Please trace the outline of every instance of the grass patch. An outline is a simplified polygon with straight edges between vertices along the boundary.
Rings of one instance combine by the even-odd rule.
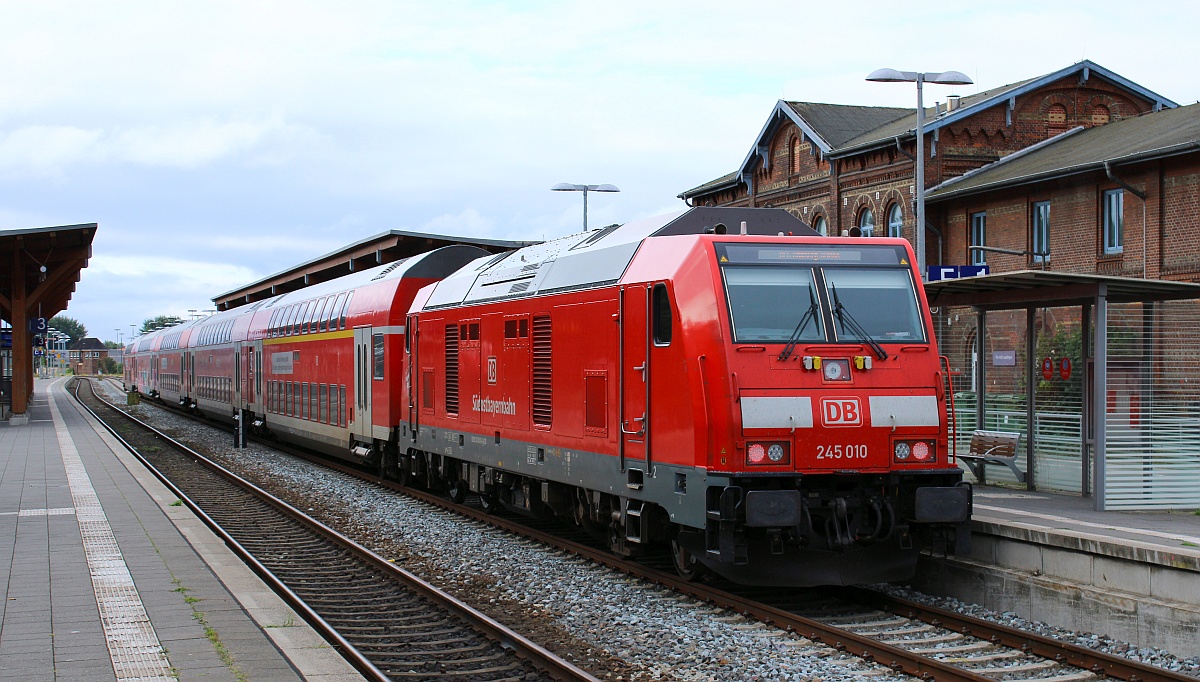
[[[275,624],[269,624],[262,627],[270,629],[273,628],[286,628],[295,627],[296,624],[294,614],[289,613],[289,614],[283,623],[277,625]]]
[[[169,504],[169,506],[176,507],[182,506],[182,500],[178,499]]]
[[[1182,546],[1189,547],[1200,547],[1200,544],[1195,543],[1188,541],[1182,541]]]
[[[189,589],[181,585],[178,579],[172,580],[177,586],[173,591],[182,594],[186,603],[193,606],[192,618],[202,626],[205,636],[209,640],[221,661],[230,671],[238,682],[248,682],[249,679],[246,674],[239,670],[236,665],[232,654],[221,640],[219,634],[207,621],[204,612],[197,609],[194,605],[202,599],[188,595]]]

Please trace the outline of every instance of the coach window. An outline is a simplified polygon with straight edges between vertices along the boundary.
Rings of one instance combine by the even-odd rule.
[[[373,342],[373,378],[381,381],[384,377],[384,335],[380,334],[374,334],[372,338]]]
[[[653,337],[656,346],[665,346],[670,344],[672,336],[672,312],[668,292],[665,283],[654,284],[652,303]]]
[[[314,318],[320,306],[321,301],[318,300],[309,302],[301,332],[306,334],[315,331],[313,324]]]
[[[333,305],[335,301],[335,296],[329,296],[324,299],[324,304],[318,317],[319,325],[319,332],[326,332],[328,329],[328,323],[331,316]]]
[[[353,291],[346,293],[346,300],[341,308],[340,315],[339,329],[345,329],[347,326],[347,316],[353,296]]]
[[[284,321],[284,326],[279,336],[290,336],[292,333],[292,329],[295,317],[298,311],[298,306],[293,304],[294,305],[289,306]]]
[[[337,316],[342,314],[342,305],[346,303],[346,294],[337,294],[337,300],[335,300],[329,311],[329,331],[337,331]]]
[[[304,320],[310,303],[306,301],[297,305],[297,313],[293,322],[291,333],[293,335],[297,335],[301,333]]]

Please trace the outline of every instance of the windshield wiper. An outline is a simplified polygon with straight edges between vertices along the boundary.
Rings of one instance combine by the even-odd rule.
[[[796,327],[792,333],[785,347],[777,359],[784,362],[793,352],[803,331],[811,320],[812,322],[820,312],[813,291],[812,287],[808,287],[808,291],[810,298],[810,305],[808,309],[804,314]]]
[[[834,304],[834,313],[843,327],[858,335],[860,339],[870,346],[880,360],[887,360],[889,356],[882,346],[869,336],[865,330],[853,317],[840,302],[835,286],[831,282],[830,287]]]

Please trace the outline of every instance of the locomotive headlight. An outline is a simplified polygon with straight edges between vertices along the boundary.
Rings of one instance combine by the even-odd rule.
[[[907,460],[911,454],[911,448],[909,444],[905,442],[897,442],[895,445],[895,458],[900,461]]]
[[[777,463],[781,462],[785,456],[785,452],[783,446],[777,443],[771,444],[767,450],[767,456],[772,462]]]
[[[829,381],[850,381],[850,373],[849,360],[825,360],[822,367],[822,372],[824,380]]]

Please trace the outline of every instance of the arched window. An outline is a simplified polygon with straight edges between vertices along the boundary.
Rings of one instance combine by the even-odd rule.
[[[875,224],[873,212],[870,208],[864,208],[859,216],[858,225],[862,237],[872,237]]]
[[[893,203],[889,209],[888,214],[888,237],[902,237],[903,216],[902,209],[898,203]]]
[[[1108,107],[1102,104],[1097,104],[1093,106],[1091,113],[1091,123],[1094,125],[1104,125],[1110,121],[1110,111]]]
[[[817,216],[814,221],[812,227],[822,236],[828,236],[828,231],[827,222],[824,216]]]
[[[791,165],[790,170],[791,174],[798,174],[800,170],[800,142],[798,138],[791,139],[790,160]]]

